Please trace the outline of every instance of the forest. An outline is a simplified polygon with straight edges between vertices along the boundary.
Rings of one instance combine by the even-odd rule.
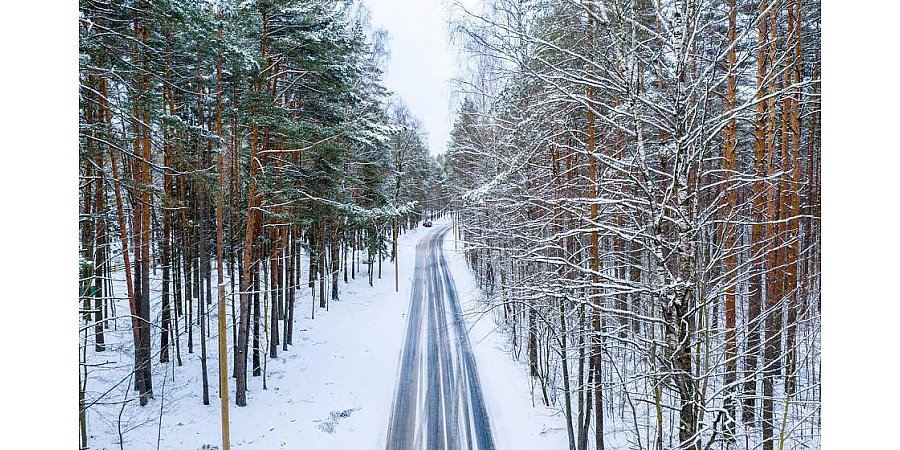
[[[92,429],[117,430],[119,449],[134,425],[123,426],[123,413],[153,407],[162,418],[167,380],[186,376],[210,413],[221,415],[221,448],[229,449],[229,411],[252,403],[254,390],[275,383],[267,367],[299,348],[298,320],[325,315],[356,279],[376,290],[382,277],[399,297],[408,289],[402,258],[419,258],[400,244],[419,235],[423,222],[448,225],[477,287],[481,312],[491,316],[526,378],[534,405],[554,411],[568,450],[819,449],[821,433],[821,10],[819,2],[790,0],[497,0],[448,3],[449,40],[460,50],[464,74],[452,84],[456,101],[447,149],[429,149],[423,123],[382,81],[391,50],[388,32],[373,25],[364,3],[351,0],[80,0],[78,14],[78,353],[80,449],[94,448]]]
[[[94,403],[109,401],[102,392],[84,393],[88,378],[111,367],[91,365],[89,353],[104,353],[108,334],[132,333],[133,370],[126,373],[143,406],[154,396],[154,374],[171,361],[181,367],[183,355],[201,352],[203,404],[210,403],[207,360],[210,326],[218,326],[218,354],[226,354],[225,333],[232,333],[234,404],[245,406],[248,375],[261,376],[261,358],[275,358],[292,344],[295,293],[306,284],[323,308],[339,297],[341,271],[346,281],[348,261],[369,260],[368,273],[356,273],[357,264],[349,264],[351,277],[381,277],[381,260],[394,257],[396,237],[441,203],[443,182],[436,162],[427,152],[419,124],[402,103],[392,102],[380,82],[384,35],[368,29],[365,13],[351,2],[311,1],[203,2],[184,0],[148,1],[84,1],[80,2],[79,83],[79,241],[81,446],[88,446],[85,415]],[[265,318],[259,296],[262,276],[272,292]],[[308,253],[307,280],[301,278],[298,254]],[[210,306],[218,307],[218,325],[210,323]],[[226,376],[227,358],[219,358],[219,376]],[[268,349],[261,346],[260,328],[267,332]],[[125,277],[125,287],[113,282],[119,274]]]
[[[821,430],[820,301],[820,11],[818,2],[791,0],[729,1],[627,0],[569,2],[494,0],[484,14],[465,14],[455,30],[474,63],[447,154],[448,168],[468,262],[493,306],[500,309],[515,352],[526,360],[540,401],[562,405],[570,449],[817,448]]]

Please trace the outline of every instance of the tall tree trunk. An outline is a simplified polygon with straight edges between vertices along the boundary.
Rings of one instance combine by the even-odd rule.
[[[765,342],[763,356],[763,375],[762,420],[763,450],[774,450],[774,380],[780,371],[779,358],[781,347],[783,268],[784,251],[782,227],[779,221],[782,215],[778,181],[769,182],[766,199],[767,203],[766,221],[767,243],[769,248],[767,253],[765,313]],[[775,62],[777,54],[778,22],[780,2],[776,2],[768,13],[768,60],[770,64],[767,76],[767,119],[766,156],[768,164],[768,175],[773,176],[781,169],[778,158],[776,136],[776,95],[778,84]]]
[[[260,305],[260,277],[257,271],[253,277],[253,290],[252,315],[253,322],[252,339],[252,375],[255,377],[261,375],[261,358],[260,335],[260,318],[261,314]]]
[[[331,289],[331,300],[335,301],[339,300],[339,285],[340,263],[340,252],[339,229],[336,218],[332,220],[333,226],[330,235]]]
[[[220,403],[222,446],[223,450],[230,450],[229,390],[228,385],[226,322],[226,295],[224,279],[224,210],[225,172],[224,155],[225,149],[220,147],[216,153],[217,159],[218,185],[216,203],[216,252],[217,280],[218,364]],[[223,135],[222,124],[223,63],[221,46],[217,49],[216,68],[217,79],[216,100],[216,135],[221,139]],[[217,32],[220,44],[223,34],[223,29],[221,24],[222,12],[218,9],[217,14],[220,21]],[[232,133],[237,132],[232,128]]]
[[[135,283],[132,277],[132,270],[128,248],[128,243],[126,223],[121,191],[121,180],[119,172],[118,160],[116,156],[116,151],[110,146],[109,151],[114,182],[114,190],[118,220],[120,241],[122,252],[127,291],[129,302],[131,322],[134,345],[134,359],[136,368],[140,358],[139,351],[139,321],[138,300],[135,291]],[[111,114],[106,107],[107,123],[110,126]],[[107,98],[104,91],[103,99]]]
[[[760,339],[760,312],[763,299],[762,291],[765,268],[764,224],[765,220],[764,213],[765,204],[764,197],[766,189],[765,182],[762,178],[767,172],[766,163],[766,117],[767,105],[765,101],[766,53],[764,43],[768,35],[768,24],[765,14],[768,7],[768,0],[760,0],[759,9],[757,63],[754,155],[757,177],[753,183],[753,224],[751,230],[751,257],[754,262],[750,282],[750,301],[748,313],[747,349],[745,359],[745,376],[743,422],[748,423],[754,420],[758,359],[761,352]]]
[[[297,247],[295,244],[295,236],[292,228],[287,229],[287,248],[290,253],[286,284],[287,290],[284,319],[286,323],[286,328],[284,340],[287,344],[292,345],[294,317],[294,304],[296,289],[295,281],[297,278],[294,274],[294,270],[300,270],[295,267],[294,261],[299,262],[299,257],[296,256],[297,252]]]
[[[269,357],[273,359],[277,358],[277,350],[280,343],[277,310],[277,302],[274,289],[274,283],[277,264],[273,257],[269,266],[272,273],[270,279],[271,303],[272,308],[271,313],[269,316],[270,323],[269,324]]]
[[[95,229],[94,289],[94,323],[95,351],[100,352],[105,351],[104,321],[104,288],[106,284],[104,276],[108,262],[106,240],[106,231],[105,182],[104,159],[101,153],[97,159],[98,163],[95,214],[97,218]]]
[[[735,118],[731,117],[726,125],[723,151],[723,162],[724,176],[728,182],[724,185],[727,206],[724,211],[722,244],[725,255],[725,350],[725,390],[724,406],[727,416],[724,426],[727,445],[731,447],[734,443],[734,418],[736,413],[734,403],[737,366],[736,320],[736,297],[737,245],[736,230],[732,219],[737,211],[737,186],[730,180],[737,176],[737,123]],[[737,73],[735,39],[737,26],[736,19],[737,13],[736,0],[728,0],[729,14],[727,37],[729,48],[727,55],[728,65],[726,103],[727,111],[734,113],[736,106]]]
[[[325,221],[320,219],[316,245],[317,249],[316,255],[317,263],[319,286],[319,308],[327,308],[325,292],[325,279],[326,261],[325,257],[326,249],[326,236],[328,232]]]
[[[249,330],[249,304],[251,300],[247,292],[250,286],[250,270],[255,267],[253,247],[258,232],[261,228],[260,198],[257,192],[257,183],[256,176],[262,168],[258,153],[258,130],[259,126],[254,118],[251,124],[250,153],[250,164],[248,198],[247,219],[244,247],[243,269],[238,336],[238,347],[235,354],[236,380],[236,394],[235,398],[237,406],[246,406],[247,374],[247,357]],[[262,60],[267,61],[266,43],[267,39],[268,16],[265,11],[262,16],[262,29],[261,48]],[[262,92],[262,81],[265,77],[263,72],[256,87],[257,92]]]

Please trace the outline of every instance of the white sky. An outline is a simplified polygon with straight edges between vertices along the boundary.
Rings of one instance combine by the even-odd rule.
[[[428,142],[431,154],[435,155],[445,151],[452,123],[450,99],[450,79],[455,76],[455,53],[450,47],[447,21],[450,0],[362,0],[369,9],[373,27],[386,29],[390,36],[389,44],[390,54],[384,81],[387,88],[401,97],[408,106],[412,114],[421,121],[428,135]]]

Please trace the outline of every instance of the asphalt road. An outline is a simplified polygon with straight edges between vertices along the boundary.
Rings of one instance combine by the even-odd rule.
[[[494,444],[473,354],[471,350],[452,277],[443,254],[443,237],[449,230],[448,226],[430,232],[417,244],[414,277],[405,342],[400,363],[400,372],[391,414],[387,438],[386,450],[494,450]]]

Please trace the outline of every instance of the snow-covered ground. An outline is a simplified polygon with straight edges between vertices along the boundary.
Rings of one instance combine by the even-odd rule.
[[[384,449],[412,284],[416,242],[426,234],[439,228],[442,221],[436,221],[434,228],[416,228],[400,238],[400,292],[394,292],[393,264],[385,260],[382,275],[371,288],[366,277],[359,275],[347,285],[341,281],[341,301],[331,303],[328,311],[316,308],[315,320],[311,318],[311,297],[307,287],[300,291],[296,308],[294,345],[266,364],[267,390],[262,390],[262,377],[249,378],[248,405],[240,409],[233,404],[234,380],[230,378],[231,406],[231,440],[233,448],[260,449]],[[195,328],[194,354],[188,354],[182,337],[183,366],[161,365],[154,360],[154,399],[145,407],[137,406],[127,375],[132,353],[131,334],[123,320],[118,332],[107,332],[108,350],[98,354],[88,349],[88,361],[94,365],[88,378],[88,401],[110,390],[88,413],[91,449],[201,449],[204,445],[217,446],[220,441],[220,428],[214,303],[210,307],[212,328],[208,343],[210,405],[202,406],[198,334]],[[559,414],[536,401],[533,408],[527,371],[507,351],[507,337],[495,331],[494,315],[481,313],[480,295],[460,253],[453,251],[453,234],[448,232],[444,248],[470,328],[470,339],[476,359],[497,449],[557,449],[566,447],[565,427]],[[154,333],[154,351],[158,351],[158,335]],[[127,394],[131,401],[123,407],[121,401]],[[119,302],[118,308],[127,308],[127,303]],[[124,286],[117,286],[117,292],[124,292]]]

